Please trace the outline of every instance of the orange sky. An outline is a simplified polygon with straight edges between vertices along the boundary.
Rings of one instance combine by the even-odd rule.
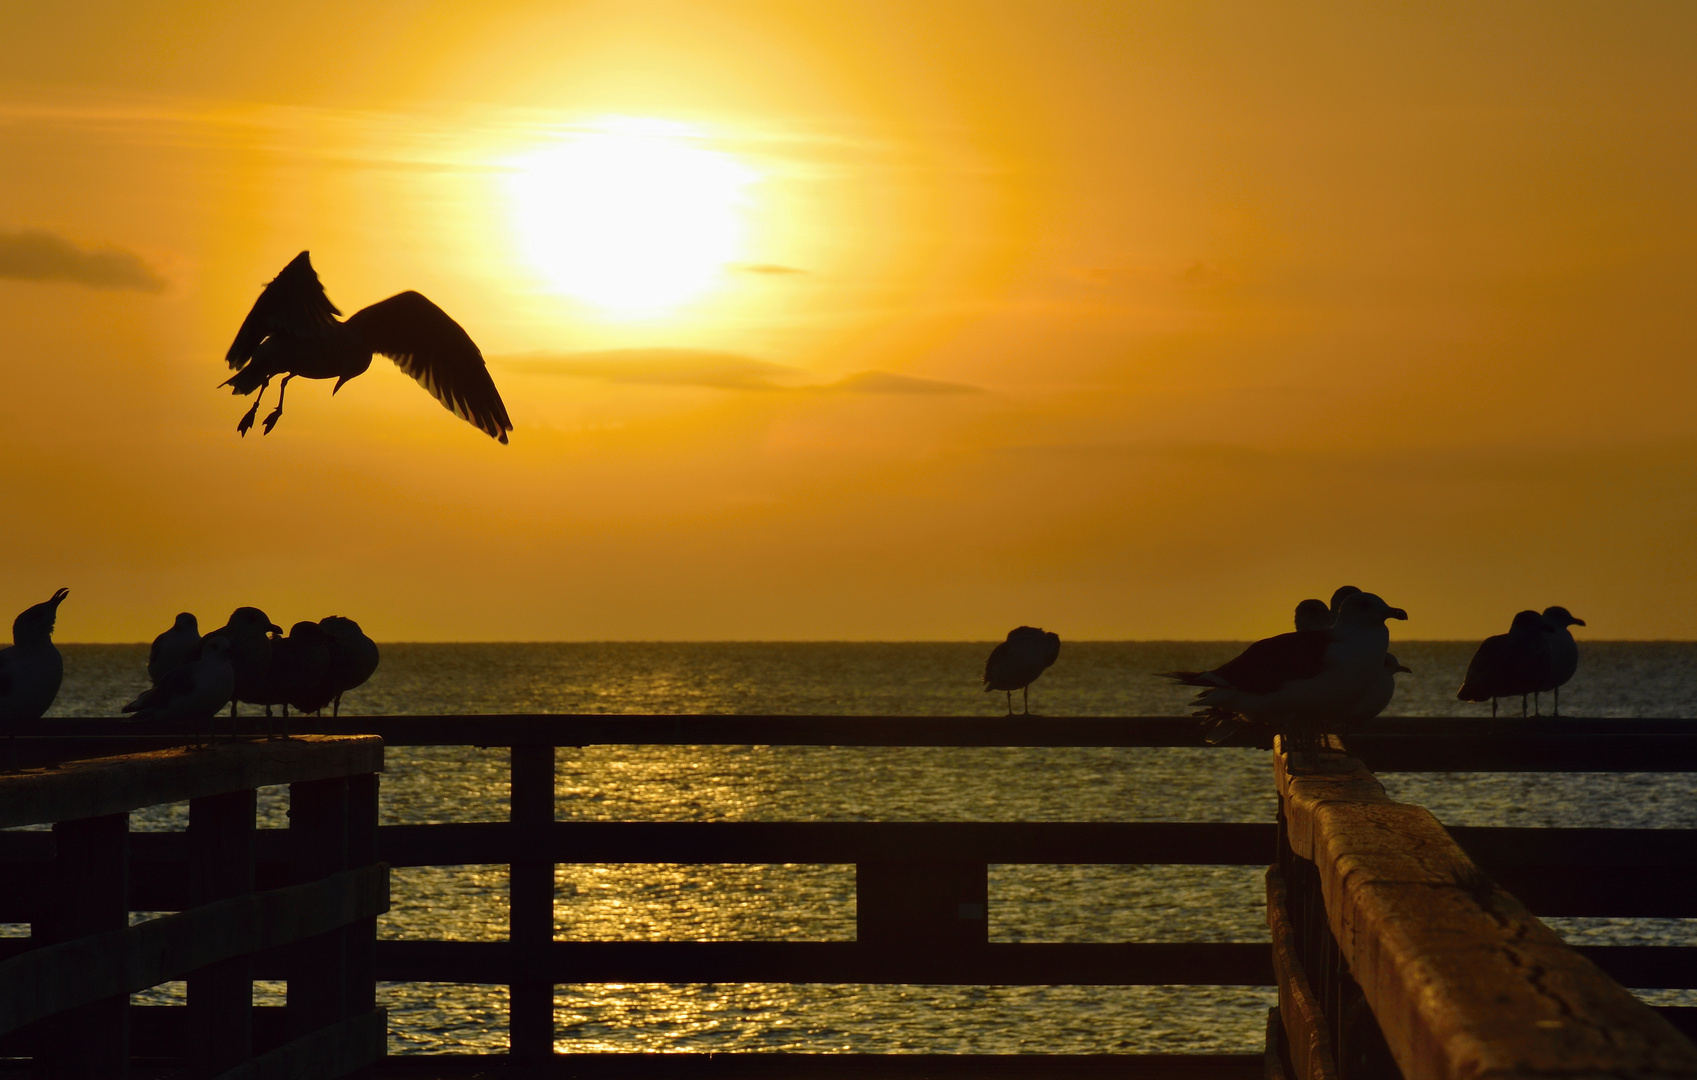
[[[1697,64],[1697,9],[1687,4],[1137,4],[786,2],[5,3],[0,20],[0,612],[14,612],[68,585],[61,641],[148,640],[184,608],[217,625],[236,604],[258,604],[280,623],[347,613],[380,639],[991,639],[1024,622],[1077,638],[1245,638],[1284,630],[1296,600],[1354,582],[1411,612],[1399,637],[1466,638],[1504,631],[1514,610],[1564,603],[1600,638],[1697,637]],[[238,438],[222,355],[259,287],[304,248],[344,312],[415,287],[460,320],[483,349],[516,426],[505,448],[452,417],[383,358],[331,400],[327,383],[296,382],[276,433]],[[578,147],[658,149],[652,174],[580,189]],[[600,241],[551,239],[578,219],[612,224]],[[617,231],[660,222],[658,246]]]

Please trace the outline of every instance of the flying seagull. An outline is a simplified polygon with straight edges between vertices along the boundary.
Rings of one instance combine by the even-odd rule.
[[[1553,715],[1559,716],[1559,689],[1569,681],[1576,672],[1579,658],[1577,644],[1568,628],[1572,625],[1586,626],[1585,622],[1570,613],[1565,607],[1552,606],[1545,609],[1542,616],[1544,623],[1543,636],[1550,655],[1551,669],[1548,685],[1541,688],[1553,691],[1555,695]]]
[[[1202,688],[1193,704],[1203,709],[1201,716],[1217,720],[1236,716],[1289,736],[1297,745],[1310,745],[1320,732],[1341,726],[1383,672],[1389,637],[1385,618],[1407,619],[1406,611],[1388,606],[1378,595],[1358,591],[1342,598],[1335,624],[1327,629],[1296,631],[1257,641],[1237,657],[1210,671],[1183,671],[1159,673],[1182,684]]]
[[[225,358],[236,374],[224,383],[236,395],[260,394],[237,426],[243,436],[250,429],[271,378],[282,376],[277,407],[264,419],[262,432],[269,433],[281,416],[286,385],[294,377],[337,380],[331,393],[367,370],[375,353],[386,355],[452,412],[505,445],[512,424],[477,346],[462,327],[427,298],[415,291],[404,292],[364,308],[342,322],[310,263],[309,252],[303,251],[266,286],[244,321]]]
[[[8,729],[14,739],[16,726],[41,718],[56,699],[63,677],[63,660],[51,639],[58,608],[68,594],[68,589],[60,588],[46,601],[31,606],[18,615],[13,624],[13,645],[0,651],[0,729]]]
[[[1033,681],[1057,660],[1060,644],[1058,634],[1027,626],[1021,626],[1008,633],[1006,640],[995,647],[986,661],[983,678],[985,691],[1001,690],[1007,692],[1008,715],[1013,715],[1011,707],[1011,690],[1022,689],[1025,713],[1029,714],[1028,688]]]
[[[1551,682],[1552,657],[1544,635],[1545,617],[1533,610],[1525,610],[1516,614],[1507,633],[1489,637],[1482,642],[1471,661],[1457,696],[1460,700],[1476,702],[1492,701],[1493,718],[1497,717],[1498,697],[1522,696],[1522,716],[1526,714],[1526,698]]]

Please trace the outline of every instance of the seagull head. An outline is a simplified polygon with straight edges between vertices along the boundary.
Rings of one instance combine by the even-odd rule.
[[[1340,606],[1336,623],[1364,626],[1383,623],[1386,618],[1405,620],[1409,617],[1403,609],[1392,607],[1375,594],[1357,591],[1346,596]]]
[[[48,600],[25,609],[14,621],[13,632],[15,644],[49,642],[55,626],[58,606],[68,596],[68,588],[59,588]]]
[[[1323,630],[1330,626],[1334,620],[1332,609],[1322,601],[1310,598],[1300,602],[1295,611],[1295,628],[1300,631]]]
[[[1335,616],[1340,609],[1342,604],[1349,596],[1361,593],[1361,589],[1352,585],[1346,585],[1335,590],[1330,600],[1329,610]]]
[[[185,630],[198,636],[198,621],[194,614],[186,612],[181,612],[174,619],[173,630]]]
[[[1542,633],[1545,625],[1545,617],[1534,610],[1523,610],[1516,614],[1511,623],[1510,634],[1526,634],[1537,635]]]
[[[290,627],[288,634],[289,640],[309,642],[308,643],[327,641],[330,635],[319,623],[308,621],[300,621]]]
[[[273,623],[263,611],[255,607],[244,606],[236,609],[232,614],[228,622],[229,628],[246,630],[262,635],[269,632],[280,635],[284,632],[281,627]]]
[[[1553,629],[1563,629],[1572,625],[1586,626],[1584,620],[1575,617],[1563,606],[1551,606],[1544,610],[1542,617],[1546,625]]]

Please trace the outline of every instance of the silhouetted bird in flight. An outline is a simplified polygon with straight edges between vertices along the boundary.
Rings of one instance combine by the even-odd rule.
[[[1545,609],[1542,616],[1544,623],[1543,636],[1550,655],[1551,667],[1549,683],[1539,689],[1553,691],[1555,695],[1553,714],[1559,716],[1559,688],[1569,682],[1576,672],[1579,658],[1577,645],[1568,627],[1573,625],[1586,626],[1584,620],[1575,617],[1565,607],[1552,606]]]
[[[1021,688],[1025,714],[1029,714],[1028,686],[1056,661],[1060,645],[1058,634],[1027,626],[1021,626],[1008,633],[1006,640],[995,647],[986,661],[984,672],[985,692],[998,690],[1007,692],[1008,715],[1013,715],[1011,707],[1011,690]]]
[[[262,432],[269,433],[282,414],[285,385],[294,377],[337,380],[331,393],[367,370],[375,353],[385,354],[448,409],[504,444],[513,426],[478,348],[463,328],[427,298],[414,291],[403,292],[365,308],[341,322],[304,250],[267,285],[244,321],[225,359],[237,373],[224,383],[237,395],[260,394],[237,426],[243,436],[252,425],[269,380],[281,375],[277,406],[265,419]]]
[[[290,701],[299,711],[321,713],[323,707],[333,706],[333,716],[339,716],[339,706],[343,694],[365,683],[375,671],[379,663],[379,651],[375,642],[364,633],[357,622],[346,617],[330,616],[319,621],[327,637],[329,661],[322,678]]]
[[[63,676],[63,660],[51,639],[59,606],[68,595],[68,589],[60,588],[48,600],[25,609],[13,622],[13,646],[0,650],[0,726],[14,739],[17,726],[40,719],[55,701]]]
[[[1544,635],[1545,617],[1533,610],[1525,610],[1516,614],[1507,633],[1489,637],[1482,642],[1471,661],[1457,696],[1460,700],[1476,702],[1491,701],[1494,719],[1497,715],[1499,697],[1522,696],[1522,715],[1526,716],[1526,700],[1528,696],[1551,684],[1551,652]]]
[[[1407,619],[1406,611],[1391,607],[1374,594],[1357,591],[1342,597],[1334,625],[1325,629],[1294,631],[1255,642],[1237,657],[1212,670],[1158,673],[1185,685],[1203,688],[1192,703],[1203,710],[1199,716],[1219,722],[1238,716],[1290,737],[1295,749],[1312,745],[1320,732],[1337,729],[1354,713],[1382,674],[1389,641],[1385,618]]]
[[[183,612],[176,616],[172,627],[156,637],[151,646],[147,667],[149,678],[156,685],[170,672],[196,659],[202,650],[202,642],[196,617],[191,613]]]
[[[188,721],[193,724],[196,742],[201,740],[202,724],[208,722],[234,697],[235,676],[231,661],[229,640],[220,634],[212,634],[200,643],[200,655],[192,661],[175,667],[156,680],[154,686],[123,707],[122,712],[134,714],[134,720],[166,722]]]

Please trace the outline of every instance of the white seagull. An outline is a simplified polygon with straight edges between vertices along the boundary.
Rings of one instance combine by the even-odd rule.
[[[236,374],[224,383],[237,395],[260,394],[237,426],[243,436],[251,427],[270,379],[281,375],[277,406],[263,422],[263,432],[268,434],[281,416],[286,385],[294,377],[337,380],[331,393],[369,368],[374,354],[385,354],[449,410],[505,445],[513,427],[479,349],[463,328],[436,305],[416,291],[406,291],[362,309],[343,322],[335,318],[342,313],[331,303],[304,250],[265,287],[241,327],[225,358]]]
[[[1482,642],[1471,661],[1457,696],[1460,700],[1475,702],[1491,701],[1493,718],[1497,717],[1498,697],[1522,696],[1522,715],[1526,715],[1526,698],[1551,682],[1551,654],[1544,635],[1545,618],[1536,611],[1524,610],[1515,614],[1508,633],[1490,636]]]
[[[1542,616],[1544,622],[1543,637],[1549,652],[1552,669],[1548,685],[1541,687],[1542,690],[1552,690],[1555,695],[1553,715],[1559,716],[1559,688],[1569,682],[1576,672],[1579,658],[1577,644],[1568,628],[1573,625],[1586,626],[1585,622],[1570,613],[1565,607],[1552,606],[1545,609]]]
[[[1031,683],[1057,660],[1060,644],[1058,634],[1027,626],[1020,626],[1009,632],[1004,642],[997,645],[987,659],[983,675],[985,692],[998,690],[1007,692],[1008,715],[1013,715],[1011,707],[1011,690],[1022,689],[1025,713],[1029,714],[1028,688]]]
[[[1342,599],[1335,624],[1328,629],[1291,632],[1255,642],[1239,656],[1213,670],[1160,673],[1182,684],[1203,688],[1193,704],[1205,710],[1202,715],[1218,718],[1232,714],[1289,736],[1298,749],[1311,744],[1320,732],[1338,728],[1368,693],[1376,677],[1382,675],[1389,639],[1386,618],[1407,619],[1406,611],[1391,607],[1373,593],[1356,592]]]
[[[176,616],[172,627],[156,637],[151,646],[147,667],[150,680],[156,684],[169,672],[194,660],[202,650],[201,638],[196,617],[191,613],[183,612]]]
[[[1394,695],[1396,687],[1394,675],[1398,673],[1412,673],[1411,669],[1400,663],[1394,655],[1386,652],[1381,671],[1376,674],[1368,691],[1356,704],[1344,719],[1345,726],[1354,726],[1378,716],[1388,706]]]
[[[192,722],[196,740],[200,741],[202,724],[212,719],[234,695],[235,672],[231,662],[231,645],[222,634],[214,634],[204,640],[199,658],[170,670],[150,688],[122,708],[122,712],[135,714],[132,718],[139,721]]]
[[[29,607],[17,616],[13,625],[13,645],[0,651],[0,726],[14,730],[18,726],[41,718],[54,702],[62,682],[64,662],[51,639],[59,606],[68,595],[68,589],[60,588],[46,601]]]

